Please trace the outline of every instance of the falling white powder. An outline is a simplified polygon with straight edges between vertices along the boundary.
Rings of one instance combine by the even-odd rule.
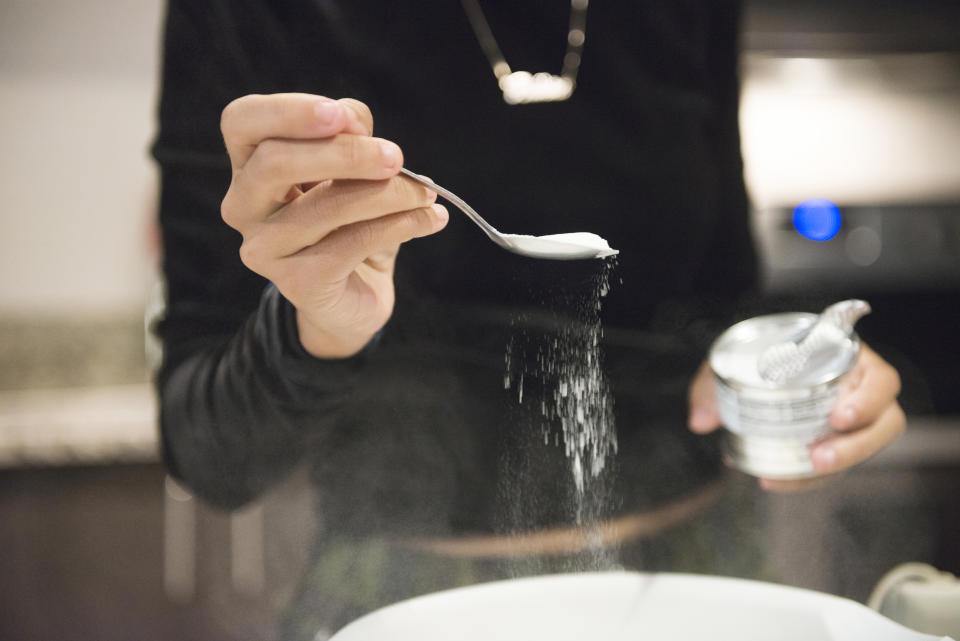
[[[609,292],[609,280],[615,261],[605,260],[591,295],[577,305],[578,318],[571,322],[561,324],[555,332],[536,346],[536,355],[531,363],[528,358],[519,357],[525,362],[517,362],[509,344],[506,355],[505,388],[509,389],[514,382],[518,401],[522,403],[524,375],[534,377],[544,385],[540,407],[543,420],[543,441],[549,445],[551,426],[559,424],[566,456],[570,463],[572,477],[578,502],[582,502],[589,481],[599,476],[617,450],[617,441],[614,427],[613,400],[608,381],[602,368],[600,307],[602,298]],[[578,506],[578,519],[583,510]]]

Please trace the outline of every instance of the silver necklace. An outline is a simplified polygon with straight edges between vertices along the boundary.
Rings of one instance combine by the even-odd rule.
[[[586,14],[589,0],[571,0],[570,22],[567,37],[567,47],[560,76],[546,72],[531,73],[526,71],[512,71],[504,57],[477,0],[460,0],[476,37],[488,60],[502,92],[504,100],[509,104],[562,101],[569,99],[573,94],[581,60],[581,53],[585,39]]]

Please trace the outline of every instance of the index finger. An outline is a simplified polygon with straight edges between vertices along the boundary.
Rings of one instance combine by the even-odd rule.
[[[714,377],[708,361],[704,361],[698,370],[688,390],[688,426],[691,431],[701,434],[711,432],[720,427],[721,421],[717,407]]]
[[[366,107],[357,101],[337,101],[326,97],[299,93],[265,95],[249,95],[234,100],[225,107],[221,115],[221,132],[234,170],[244,166],[259,143],[270,138],[307,139],[327,138],[340,133],[371,134]]]

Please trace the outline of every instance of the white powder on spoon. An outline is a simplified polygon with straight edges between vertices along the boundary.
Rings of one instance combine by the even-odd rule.
[[[616,255],[619,251],[610,247],[609,243],[603,238],[595,234],[587,232],[573,232],[540,236],[513,234],[502,234],[522,253],[533,256],[574,259],[583,258],[603,258]]]

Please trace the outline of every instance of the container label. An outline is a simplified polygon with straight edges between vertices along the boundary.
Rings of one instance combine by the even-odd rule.
[[[824,386],[814,390],[798,390],[793,394],[783,394],[776,398],[751,397],[748,392],[738,391],[717,379],[717,399],[719,413],[727,429],[744,436],[773,436],[813,440],[831,431],[828,416],[836,401],[839,390],[837,385]]]

